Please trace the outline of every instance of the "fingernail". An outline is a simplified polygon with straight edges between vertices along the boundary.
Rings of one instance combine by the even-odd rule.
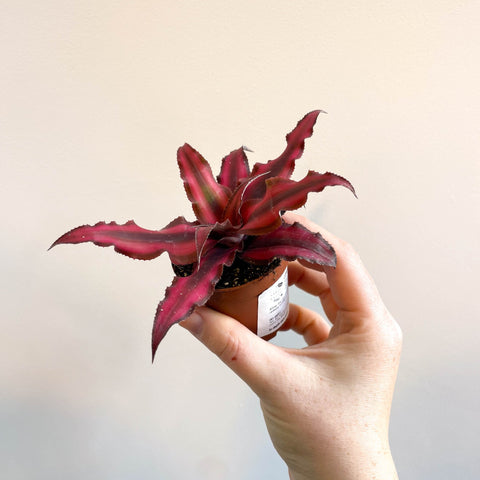
[[[186,329],[195,336],[199,336],[202,330],[203,326],[203,319],[197,312],[193,312],[188,318],[179,323],[180,325]]]

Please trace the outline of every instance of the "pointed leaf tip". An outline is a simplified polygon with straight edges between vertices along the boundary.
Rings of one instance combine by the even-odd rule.
[[[253,167],[252,175],[256,175],[269,171],[271,177],[277,177],[290,178],[295,166],[295,161],[300,158],[304,150],[306,138],[312,137],[313,129],[318,117],[322,110],[314,110],[303,117],[292,131],[286,135],[287,146],[284,151],[277,159],[269,161],[266,164],[258,163]]]
[[[220,184],[229,188],[232,193],[243,178],[247,178],[250,174],[250,170],[247,157],[244,150],[250,151],[245,147],[243,146],[233,151],[225,157],[223,159],[220,173],[217,179]]]
[[[115,251],[134,259],[149,260],[157,257],[164,252],[168,252],[171,260],[177,264],[193,263],[197,258],[197,251],[195,241],[195,234],[198,227],[195,223],[188,222],[182,217],[178,217],[161,230],[148,230],[138,226],[131,220],[122,225],[114,222],[107,223],[99,222],[93,226],[87,225],[78,227],[66,233],[54,242],[50,248],[60,244],[74,244],[91,242],[98,246],[104,247],[113,246]]]
[[[175,277],[172,284],[166,289],[165,297],[160,303],[157,308],[152,333],[152,362],[160,343],[170,328],[190,315],[194,308],[205,304],[213,293],[215,285],[221,276],[224,267],[231,264],[240,245],[237,244],[231,248],[217,247],[210,250],[202,259],[199,268],[188,277]]]

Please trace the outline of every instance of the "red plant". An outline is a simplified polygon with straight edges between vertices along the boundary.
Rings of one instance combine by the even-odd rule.
[[[336,258],[334,250],[319,233],[313,233],[298,223],[288,224],[282,220],[282,212],[296,209],[304,205],[310,192],[320,192],[327,186],[342,185],[354,192],[352,185],[346,179],[329,172],[322,174],[310,170],[300,182],[290,179],[297,159],[302,155],[306,138],[311,137],[320,109],[306,115],[286,137],[287,146],[279,157],[266,163],[256,163],[251,172],[244,147],[233,151],[223,159],[220,173],[216,180],[207,161],[187,143],[179,148],[177,155],[180,172],[187,195],[192,204],[197,220],[189,223],[184,217],[178,217],[161,230],[149,230],[139,227],[132,221],[123,224],[99,222],[95,225],[80,226],[61,236],[50,248],[59,244],[91,242],[99,246],[114,246],[115,251],[136,259],[150,260],[167,251],[173,265],[193,265],[193,273],[184,277],[176,276],[157,309],[152,332],[152,359],[160,342],[172,325],[186,318],[196,306],[204,305],[212,294],[225,266],[230,266],[236,257],[252,263],[265,263],[277,258],[291,261],[300,258],[317,264],[335,266]]]

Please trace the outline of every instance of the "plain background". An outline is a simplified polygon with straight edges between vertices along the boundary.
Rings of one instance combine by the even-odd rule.
[[[250,162],[273,159],[284,149],[286,135],[303,115],[316,108],[324,109],[295,173],[298,179],[310,169],[335,172],[348,178],[357,188],[358,200],[339,186],[311,196],[304,214],[356,246],[404,333],[404,349],[392,414],[391,445],[402,479],[475,479],[479,477],[478,435],[480,427],[478,270],[479,266],[480,2],[467,0],[383,1],[234,1],[18,0],[0,2],[0,138],[2,219],[0,373],[0,468],[4,479],[244,479],[287,478],[286,468],[271,446],[256,398],[242,383],[188,333],[175,326],[162,343],[153,366],[150,362],[150,333],[155,308],[173,277],[166,257],[141,263],[91,245],[48,247],[61,234],[76,226],[101,220],[134,220],[146,228],[161,228],[179,214],[193,219],[176,166],[176,149],[186,141],[202,152],[217,173],[222,156],[243,144],[251,148]],[[317,301],[292,290],[292,299],[319,309]],[[285,334],[275,340],[286,345],[303,345],[294,335]]]

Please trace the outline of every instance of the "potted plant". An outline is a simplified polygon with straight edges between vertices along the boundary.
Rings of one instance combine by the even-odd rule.
[[[239,290],[244,282],[254,284],[253,302],[273,282],[285,285],[285,263],[299,258],[317,264],[335,266],[336,258],[334,250],[319,233],[313,233],[298,223],[290,224],[283,221],[282,214],[288,210],[294,210],[304,205],[310,192],[321,192],[326,186],[343,185],[355,193],[349,181],[335,174],[311,171],[299,182],[290,178],[295,166],[295,162],[303,153],[305,139],[311,136],[320,110],[309,112],[286,137],[287,146],[279,157],[266,163],[257,163],[250,169],[244,147],[234,150],[223,159],[219,175],[215,178],[207,161],[187,143],[178,149],[177,156],[180,172],[188,198],[191,202],[196,219],[193,223],[180,216],[160,230],[147,230],[138,226],[132,221],[122,224],[100,222],[92,226],[88,225],[78,227],[61,236],[52,245],[92,242],[99,246],[113,246],[115,251],[135,259],[150,260],[167,251],[175,273],[173,283],[166,289],[165,297],[157,307],[152,334],[152,359],[159,344],[171,326],[187,317],[195,307],[207,304],[222,311],[221,297],[227,297],[226,313],[236,316],[248,296],[242,299]],[[256,313],[247,315],[246,319],[256,317]],[[266,310],[272,309],[267,298]]]

